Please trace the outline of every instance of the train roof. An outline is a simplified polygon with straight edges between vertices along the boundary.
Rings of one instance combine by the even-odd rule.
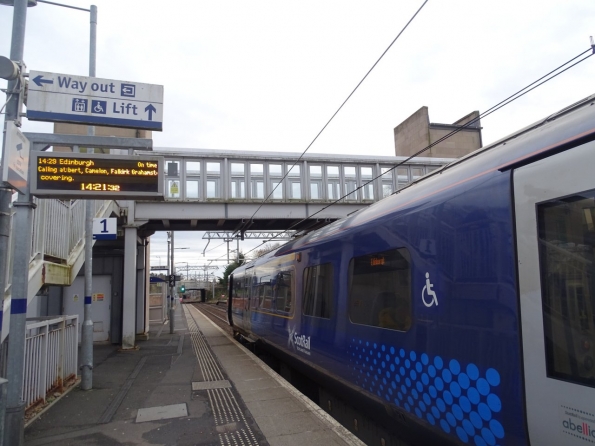
[[[595,95],[591,95],[512,134],[450,163],[430,173],[391,195],[349,216],[283,245],[272,255],[282,255],[344,235],[347,231],[352,230],[374,220],[414,206],[418,206],[437,191],[455,187],[477,176],[496,171],[506,171],[568,149],[595,139]]]

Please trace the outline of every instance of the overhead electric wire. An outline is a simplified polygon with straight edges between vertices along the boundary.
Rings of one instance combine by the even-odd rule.
[[[248,222],[251,222],[255,216],[262,207],[273,194],[274,192],[288,175],[295,166],[302,158],[332,121],[342,108],[358,89],[372,71],[415,18],[429,0],[425,0],[405,25],[376,61],[347,97],[309,144],[299,157],[266,198],[265,197]],[[236,232],[245,230],[245,225]]]
[[[293,228],[325,210],[366,186],[386,174],[421,154],[466,128],[470,127],[481,119],[487,116],[518,99],[536,88],[542,85],[594,55],[595,55],[595,47],[591,47],[544,75],[488,109],[472,120],[445,135],[392,167],[386,171],[368,181],[347,194],[346,194],[305,218],[295,223],[289,228],[284,231],[286,232],[292,230]],[[592,53],[569,65],[567,65],[589,52]],[[258,246],[245,253],[245,255],[258,248]],[[271,239],[262,242],[273,241]],[[399,192],[395,191],[393,194]]]

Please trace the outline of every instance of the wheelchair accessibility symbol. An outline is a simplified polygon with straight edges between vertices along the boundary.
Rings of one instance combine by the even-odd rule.
[[[107,101],[93,100],[92,99],[91,109],[91,113],[96,114],[106,114],[107,105]]]
[[[426,307],[430,307],[434,305],[438,306],[438,302],[436,292],[432,289],[433,285],[430,281],[429,274],[427,271],[425,275],[426,279],[426,284],[422,291],[422,301]],[[430,297],[430,300],[425,300]]]

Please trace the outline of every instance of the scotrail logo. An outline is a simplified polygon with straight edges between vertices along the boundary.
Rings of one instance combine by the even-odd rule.
[[[310,336],[302,335],[296,333],[296,329],[288,327],[288,348],[292,348],[294,351],[298,351],[310,355]]]

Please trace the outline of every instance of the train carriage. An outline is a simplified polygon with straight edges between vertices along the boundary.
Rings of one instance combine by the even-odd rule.
[[[348,217],[291,242],[232,273],[230,284],[230,322],[238,333],[262,343],[325,390],[330,389],[394,435],[410,444],[539,445],[583,445],[595,442],[595,302],[593,266],[595,259],[595,141],[595,97],[590,97],[433,173],[401,191]]]

